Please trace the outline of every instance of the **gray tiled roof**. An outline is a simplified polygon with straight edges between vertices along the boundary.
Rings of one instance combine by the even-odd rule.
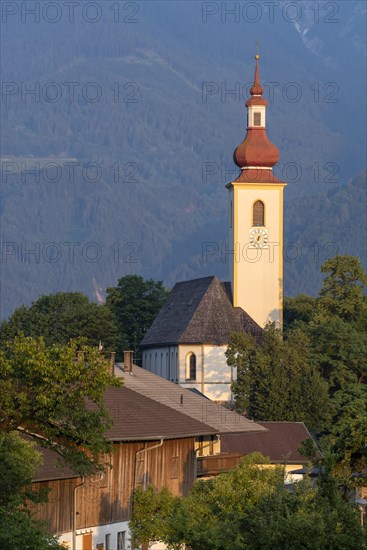
[[[241,308],[233,307],[231,294],[230,283],[221,283],[215,276],[203,278],[177,283],[142,341],[141,346],[146,347],[165,345],[205,343],[220,345],[229,343],[230,333],[235,331],[252,333],[256,336],[260,336],[262,328]]]
[[[124,382],[124,387],[161,404],[172,410],[171,412],[177,411],[183,415],[211,427],[217,433],[222,434],[250,432],[265,432],[266,428],[254,422],[239,414],[211,401],[206,398],[146,370],[134,364],[132,374],[123,372],[119,369],[115,369],[116,376],[120,377],[123,376]]]

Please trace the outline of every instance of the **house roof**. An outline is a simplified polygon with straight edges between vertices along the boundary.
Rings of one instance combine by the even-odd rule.
[[[188,419],[192,419],[201,422],[215,430],[219,434],[249,432],[262,432],[267,430],[258,423],[256,423],[239,414],[209,400],[206,397],[193,392],[165,379],[138,366],[134,365],[131,373],[123,372],[120,368],[115,368],[116,377],[124,377],[124,388],[131,390],[142,396],[147,397],[159,404],[169,408],[169,415],[175,411]]]
[[[114,442],[145,441],[164,439],[175,439],[208,435],[261,431],[267,429],[238,414],[212,402],[205,397],[194,393],[143,369],[134,364],[131,375],[116,366],[115,370],[116,376],[124,378],[124,386],[119,388],[108,388],[105,393],[104,401],[114,425],[105,433],[107,440]],[[38,469],[32,481],[46,481],[54,479],[65,479],[78,476],[72,470],[66,466],[61,465],[57,454],[49,448],[37,448],[43,454],[44,462]]]
[[[108,388],[105,395],[105,404],[110,413],[114,425],[106,433],[106,438],[111,441],[126,441],[149,440],[161,438],[169,439],[205,435],[213,435],[217,433],[216,429],[197,418],[183,414],[180,410],[173,410],[160,400],[154,399],[126,386],[123,388]]]
[[[167,345],[205,343],[219,345],[228,344],[231,332],[237,331],[244,332],[249,332],[257,336],[261,334],[261,327],[241,308],[233,307],[230,283],[222,283],[214,276],[177,283],[141,343],[141,347],[149,347]]]
[[[49,481],[57,479],[66,479],[79,477],[79,474],[75,473],[73,469],[70,467],[61,463],[59,455],[49,448],[43,448],[39,446],[36,446],[36,450],[42,454],[43,463],[38,466],[33,477],[33,482],[44,481]]]
[[[240,434],[235,436],[226,434],[221,437],[221,453],[238,453],[242,455],[246,455],[253,452],[260,452],[265,456],[269,457],[272,463],[307,464],[310,460],[299,453],[298,449],[305,440],[312,438],[304,423],[300,422],[259,422],[259,424],[268,431],[261,433],[256,433]],[[314,442],[317,457],[320,458],[322,455]]]

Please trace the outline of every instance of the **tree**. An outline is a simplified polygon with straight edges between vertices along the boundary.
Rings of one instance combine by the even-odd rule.
[[[352,504],[345,501],[335,479],[329,469],[325,469],[315,486],[308,479],[293,485],[291,490],[279,485],[269,494],[265,494],[251,511],[240,520],[240,529],[247,534],[247,538],[245,548],[253,550],[261,550],[265,548],[280,550],[286,548],[290,550],[297,550],[301,548],[308,550],[353,550],[367,548],[366,534],[359,525],[357,510]]]
[[[345,321],[349,321],[356,322],[362,317],[366,315],[367,305],[364,294],[367,283],[367,276],[362,267],[359,258],[353,256],[343,255],[338,255],[325,262],[321,268],[322,273],[326,274],[320,293],[318,303],[318,311],[319,315],[336,316]]]
[[[228,364],[237,367],[237,379],[233,384],[233,392],[235,396],[236,406],[239,411],[243,412],[252,419],[274,421],[302,421],[312,428],[320,427],[326,420],[329,414],[328,386],[321,376],[311,359],[311,347],[310,340],[300,329],[294,330],[290,333],[287,339],[283,339],[279,330],[271,324],[264,329],[262,341],[259,345],[252,336],[245,334],[233,334],[228,349],[226,353]]]
[[[119,386],[120,382],[108,372],[109,362],[105,361],[97,349],[88,347],[81,341],[72,341],[67,345],[54,345],[47,347],[43,339],[27,337],[21,335],[8,342],[4,350],[0,350],[0,432],[10,433],[18,430],[36,439],[39,443],[50,447],[73,466],[74,470],[82,474],[87,474],[103,467],[100,463],[101,457],[109,449],[104,437],[104,432],[111,423],[103,402],[104,392],[108,385]],[[82,352],[82,357],[77,355],[78,350]]]
[[[229,472],[205,481],[197,481],[187,497],[171,497],[166,491],[158,492],[152,488],[147,493],[140,489],[135,492],[134,509],[130,526],[136,545],[148,540],[162,540],[170,548],[180,549],[184,543],[194,550],[247,550],[282,549],[297,550],[302,547],[306,550],[360,550],[367,547],[365,535],[359,524],[358,513],[352,505],[344,501],[334,478],[328,469],[316,486],[306,480],[293,485],[291,491],[284,483],[284,469],[280,467],[269,467],[269,460],[257,452],[244,458],[239,466]]]
[[[109,307],[116,317],[119,327],[119,341],[120,345],[119,350],[120,354],[125,349],[130,349],[136,352],[145,334],[150,327],[159,311],[163,305],[169,293],[164,287],[162,281],[146,280],[139,276],[135,275],[129,275],[119,279],[116,287],[112,287],[107,289],[106,305]]]
[[[8,321],[3,321],[0,327],[0,342],[2,347],[7,340],[12,339],[21,332],[28,336],[37,337],[42,336],[47,345],[58,344],[67,344],[71,338],[84,337],[88,345],[97,346],[101,340],[105,349],[114,351],[117,345],[117,324],[112,312],[104,305],[99,305],[89,300],[87,296],[77,292],[71,293],[60,292],[55,294],[41,296],[38,300],[34,301],[30,307],[22,306],[15,311]]]
[[[36,469],[41,460],[41,455],[35,449],[33,444],[21,438],[15,432],[7,433],[1,432],[0,437],[0,547],[8,550],[31,549],[36,548],[40,550],[60,550],[65,548],[58,544],[55,537],[48,534],[45,525],[34,518],[32,512],[32,504],[45,500],[46,496],[32,491],[31,481]]]
[[[295,297],[284,297],[283,312],[284,331],[286,332],[294,328],[300,327],[301,328],[308,324],[313,317],[316,305],[316,298],[306,295],[302,294]]]

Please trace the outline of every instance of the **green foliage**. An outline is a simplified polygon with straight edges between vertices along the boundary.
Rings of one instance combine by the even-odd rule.
[[[315,486],[308,480],[300,482],[287,489],[279,485],[275,491],[264,496],[250,514],[244,516],[240,523],[240,529],[247,534],[244,547],[253,550],[271,549],[280,550],[286,549],[295,550],[302,548],[306,550],[355,550],[367,548],[367,541],[359,524],[357,512],[353,505],[344,501],[335,480],[329,473],[325,473]]]
[[[33,518],[31,504],[42,500],[42,495],[34,492],[31,486],[32,477],[41,460],[41,456],[34,448],[33,444],[20,438],[18,434],[12,432],[8,433],[0,432],[0,548],[8,550],[31,549],[36,548],[42,550],[57,550],[64,548],[57,543],[56,539],[48,534],[44,525]]]
[[[100,456],[108,449],[103,434],[111,423],[103,404],[104,391],[108,385],[120,386],[120,382],[107,372],[109,363],[105,361],[97,349],[88,347],[81,341],[72,341],[67,345],[54,345],[47,347],[43,339],[27,337],[21,335],[8,342],[4,350],[0,350],[0,431],[9,432],[20,430],[38,437],[41,443],[49,446],[72,464],[75,470],[81,473],[88,473],[99,467]],[[84,359],[77,360],[77,350],[82,350]]]
[[[30,307],[22,306],[14,311],[8,321],[3,321],[0,327],[0,343],[2,347],[6,341],[12,339],[22,331],[26,336],[38,337],[42,336],[47,345],[58,344],[67,344],[71,338],[84,337],[88,345],[97,346],[101,340],[106,350],[114,351],[117,344],[117,328],[113,313],[104,305],[99,305],[91,301],[84,295],[78,292],[70,293],[59,292],[55,294],[41,296],[38,300],[34,301]]]
[[[0,506],[7,508],[16,507],[25,501],[31,494],[29,489],[35,469],[41,463],[41,455],[35,449],[33,444],[20,438],[16,432],[5,433],[0,431],[0,453],[1,457],[0,464]]]
[[[336,256],[323,264],[321,270],[326,276],[320,293],[320,297],[318,301],[318,309],[319,315],[323,314],[327,317],[336,316],[345,321],[349,321],[354,322],[365,315],[367,310],[367,305],[364,299],[364,291],[367,284],[367,275],[364,271],[358,258],[346,255],[344,256]]]
[[[165,490],[160,493],[153,489],[146,492],[136,490],[133,517],[130,525],[136,544],[161,539],[170,549],[179,549],[184,543],[194,550],[247,550],[282,549],[297,550],[302,547],[307,550],[360,550],[367,547],[367,542],[359,523],[358,515],[353,505],[344,501],[335,480],[328,469],[315,486],[308,480],[295,484],[290,488],[284,485],[284,470],[280,467],[269,467],[269,461],[257,452],[244,458],[238,467],[227,473],[205,481],[197,481],[187,497],[170,497]]]
[[[109,307],[116,317],[119,328],[119,346],[118,350],[120,353],[125,349],[129,349],[137,352],[141,341],[164,303],[169,293],[164,287],[162,281],[155,281],[151,279],[145,280],[141,277],[136,275],[129,275],[119,279],[116,287],[107,288],[106,306]]]
[[[302,294],[295,297],[285,297],[283,305],[283,319],[284,327],[283,325],[284,332],[299,326],[302,328],[305,324],[309,323],[313,316],[315,311],[316,299],[313,297]]]
[[[280,332],[272,325],[268,325],[264,331],[261,346],[251,336],[243,334],[233,334],[226,355],[229,364],[237,367],[237,380],[232,384],[237,408],[251,418],[258,420],[295,421],[302,421],[312,428],[322,425],[329,416],[327,385],[321,376],[311,360],[311,346],[308,337],[299,329],[292,331],[287,339],[283,340]]]
[[[345,478],[349,478],[353,472],[361,472],[365,470],[367,463],[367,388],[366,384],[351,384],[343,390],[336,392],[333,397],[333,403],[335,410],[332,423],[329,432],[324,438],[324,444],[330,444],[337,460],[336,470],[341,477]]]
[[[170,528],[167,521],[167,517],[171,516],[176,498],[164,487],[159,493],[154,486],[149,486],[146,491],[139,487],[134,491],[134,499],[133,514],[129,526],[132,533],[132,544],[133,548],[138,548],[141,543],[146,543],[153,540],[158,540],[162,538],[167,538],[170,532]]]

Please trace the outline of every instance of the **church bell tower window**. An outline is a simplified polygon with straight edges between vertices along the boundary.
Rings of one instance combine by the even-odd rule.
[[[254,115],[254,126],[261,126],[261,113],[259,112],[255,112]]]
[[[254,203],[253,208],[253,226],[264,226],[265,224],[264,216],[265,210],[264,204],[262,201],[258,200]]]

